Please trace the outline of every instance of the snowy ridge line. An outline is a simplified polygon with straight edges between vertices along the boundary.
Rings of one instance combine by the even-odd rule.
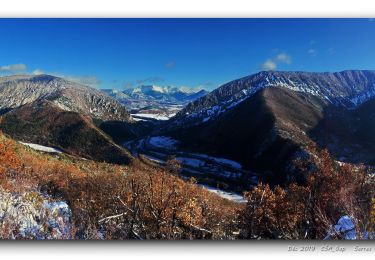
[[[355,73],[355,72],[329,73],[318,73],[260,72],[260,73],[227,83],[209,94],[216,99],[223,99],[219,104],[215,100],[210,107],[200,108],[199,100],[192,103],[179,113],[172,125],[180,125],[190,121],[194,125],[204,123],[232,109],[259,91],[269,87],[281,87],[298,92],[307,93],[320,98],[335,106],[342,106],[348,109],[354,109],[365,102],[375,97],[375,71],[371,73],[366,80],[356,82],[352,79],[342,79],[348,77],[346,73]]]

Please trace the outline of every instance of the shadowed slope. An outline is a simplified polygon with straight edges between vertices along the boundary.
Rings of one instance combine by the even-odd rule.
[[[274,182],[283,182],[285,178],[283,174],[295,152],[312,141],[305,132],[317,125],[323,116],[323,111],[326,104],[318,98],[306,93],[296,92],[283,88],[270,87],[259,92],[241,103],[231,110],[224,113],[219,117],[202,124],[180,129],[176,131],[165,132],[161,134],[169,135],[181,141],[183,148],[194,151],[202,152],[239,161],[243,166],[252,170],[268,173]]]
[[[91,159],[115,163],[126,164],[130,163],[131,157],[129,153],[123,148],[114,143],[111,139],[98,128],[94,124],[90,117],[73,112],[69,112],[59,108],[51,101],[44,100],[34,102],[13,110],[2,116],[2,122],[0,125],[1,130],[17,140],[49,146],[53,146],[58,147],[70,154]]]

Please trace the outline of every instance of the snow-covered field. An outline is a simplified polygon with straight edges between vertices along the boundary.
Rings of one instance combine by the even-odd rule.
[[[131,114],[131,116],[132,116],[149,119],[162,120],[168,120],[170,117],[167,116],[163,114],[164,115],[160,114],[152,114],[138,113],[136,114]]]
[[[44,146],[42,145],[30,143],[20,142],[18,142],[35,150],[36,150],[49,153],[62,153],[62,151],[56,148]]]
[[[232,160],[210,156],[205,154],[182,152],[176,151],[176,146],[180,142],[167,136],[154,136],[149,138],[141,139],[145,142],[134,147],[134,143],[126,143],[125,145],[130,150],[146,148],[149,152],[141,152],[148,155],[154,155],[159,158],[167,158],[169,154],[173,154],[186,170],[191,172],[192,168],[202,174],[209,174],[231,179],[240,177],[242,174],[242,168],[241,164]],[[150,158],[155,162],[161,161],[160,159],[154,158]]]
[[[149,120],[139,118],[133,117],[134,121],[147,121]]]
[[[193,167],[199,168],[205,166],[205,162],[201,160],[192,158],[182,157],[176,157],[176,158],[181,164]]]
[[[183,152],[176,150],[176,147],[180,142],[168,136],[152,136],[137,141],[124,143],[124,146],[131,150],[133,154],[142,154],[147,159],[153,162],[163,165],[166,163],[166,159],[170,155],[174,155],[176,159],[180,162],[183,169],[186,173],[214,178],[239,179],[245,172],[242,168],[241,164],[232,160],[211,156],[204,154]],[[217,188],[202,184],[197,184],[224,198],[241,203],[245,202],[245,199],[240,195],[232,192],[221,190]],[[257,181],[256,177],[254,177],[255,184]]]
[[[209,191],[214,193],[218,195],[223,198],[234,201],[240,203],[246,203],[246,201],[243,196],[240,195],[235,193],[221,190],[217,188],[215,188],[211,186],[199,184],[199,186],[200,186],[208,190]]]
[[[154,136],[149,139],[149,143],[154,146],[156,147],[169,149],[174,148],[176,147],[174,146],[178,144],[178,141],[173,139],[169,137],[163,136]]]
[[[205,154],[195,153],[184,153],[187,155],[185,156],[176,157],[184,164],[187,164],[196,167],[201,167],[205,165],[204,161],[209,160],[213,161],[219,164],[225,165],[231,167],[235,169],[242,169],[242,165],[235,161],[229,159],[210,156]],[[155,147],[159,148],[170,149],[174,149],[179,142],[178,141],[167,136],[154,136],[149,139],[149,144]]]
[[[241,169],[242,167],[243,166],[239,163],[228,159],[215,157],[204,154],[192,154],[198,156],[200,156],[198,157],[209,159],[217,162],[218,163],[224,164],[237,169]]]

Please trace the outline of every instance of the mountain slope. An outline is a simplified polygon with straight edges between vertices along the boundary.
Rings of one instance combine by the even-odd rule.
[[[227,83],[203,97],[189,104],[174,117],[170,122],[169,127],[176,127],[187,126],[193,124],[198,124],[216,117],[228,110],[229,110],[261,90],[270,87],[280,87],[292,90],[297,92],[308,93],[328,102],[334,106],[340,106],[349,109],[353,109],[375,96],[375,71],[346,71],[334,73],[289,72],[282,72],[273,71],[269,72],[262,72]]]
[[[212,155],[231,159],[240,163],[246,168],[261,173],[269,177],[271,182],[282,183],[286,181],[286,172],[292,160],[304,152],[306,147],[317,144],[330,150],[335,157],[341,160],[349,162],[359,162],[373,164],[374,143],[371,134],[375,129],[375,117],[371,111],[374,105],[375,71],[345,71],[336,73],[278,72],[262,72],[254,75],[230,82],[205,96],[189,104],[167,123],[154,133],[158,135],[169,136],[179,141],[182,148],[189,151],[206,153]]]
[[[49,100],[65,111],[77,112],[86,115],[104,120],[115,120],[128,122],[132,121],[131,117],[124,107],[117,101],[98,90],[59,78],[54,76],[46,75],[18,75],[14,76],[0,77],[0,111],[4,112],[38,100]]]
[[[369,165],[375,166],[375,161],[374,157],[375,149],[375,137],[373,133],[375,132],[375,99],[371,99],[352,110],[348,110],[344,111],[336,107],[330,107],[324,111],[324,117],[315,128],[308,132],[308,135],[321,146],[327,148],[338,160],[353,163],[363,163]]]
[[[38,100],[14,109],[1,117],[0,129],[13,138],[20,141],[39,144],[47,146],[57,147],[72,155],[100,161],[104,161],[121,164],[129,164],[132,158],[128,152],[123,148],[114,143],[110,138],[94,125],[93,120],[88,116],[80,114],[76,112],[66,111],[60,108],[57,104],[52,101],[46,100]]]
[[[298,150],[312,142],[306,133],[318,125],[323,116],[324,109],[328,104],[310,94],[295,92],[284,88],[271,87],[260,91],[234,108],[223,113],[217,119],[208,121],[201,124],[169,131],[164,130],[163,135],[170,136],[180,141],[182,149],[205,153],[216,156],[232,159],[239,162],[246,168],[258,172],[270,174],[269,181],[279,183],[285,181],[286,176],[284,176],[285,168]]]
[[[237,226],[233,227],[237,211],[243,209],[242,205],[225,199],[190,181],[186,181],[173,175],[167,170],[148,166],[139,162],[128,166],[110,164],[72,158],[61,154],[53,156],[39,153],[12,140],[0,133],[0,211],[2,218],[1,239],[99,239],[167,239],[171,240],[182,239],[233,239],[238,237]],[[129,211],[137,214],[131,216],[123,211]],[[168,227],[172,226],[175,228],[161,228],[160,223]]]

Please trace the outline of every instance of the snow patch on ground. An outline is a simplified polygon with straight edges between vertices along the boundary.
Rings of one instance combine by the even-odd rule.
[[[12,194],[0,189],[0,217],[2,224],[8,227],[7,236],[12,239],[35,239],[39,240],[48,239],[71,239],[71,230],[72,228],[71,221],[72,214],[70,209],[66,202],[62,201],[51,201],[37,192],[33,191],[20,194]]]
[[[332,227],[325,238],[325,240],[329,240],[337,236],[341,237],[341,236],[346,240],[356,240],[357,238],[356,229],[355,231],[355,226],[352,220],[348,215],[344,215],[338,220],[337,224]]]
[[[166,121],[164,120],[169,120],[170,117],[166,116],[167,115],[153,114],[138,113],[136,114],[131,114],[131,116],[139,117],[144,118],[152,119]]]
[[[147,121],[147,120],[139,118],[137,118],[133,117],[134,121]]]
[[[215,157],[204,154],[193,154],[195,155],[204,158],[212,160],[218,163],[224,164],[237,169],[241,169],[242,167],[243,166],[239,163],[228,159]]]
[[[235,193],[221,190],[208,185],[199,184],[199,186],[200,186],[206,189],[211,192],[216,194],[221,197],[226,199],[240,203],[246,203],[246,201],[243,196],[240,195]]]
[[[36,150],[49,153],[62,153],[62,151],[56,148],[44,146],[42,145],[30,143],[20,142],[18,142],[35,150]]]
[[[149,143],[153,146],[163,148],[175,148],[175,147],[178,143],[178,141],[173,139],[169,137],[163,136],[155,136],[150,138]]]
[[[338,222],[336,226],[335,224],[335,228],[336,232],[344,233],[345,235],[345,239],[351,240],[355,240],[356,239],[356,235],[355,226],[353,222],[349,216],[345,215],[346,216],[341,217]]]
[[[193,167],[198,168],[205,166],[205,162],[201,160],[197,159],[190,158],[184,157],[176,157],[177,160],[183,164],[186,165]]]
[[[164,164],[166,162],[162,160],[153,156],[144,154],[143,156],[147,158],[149,160],[160,164]]]

